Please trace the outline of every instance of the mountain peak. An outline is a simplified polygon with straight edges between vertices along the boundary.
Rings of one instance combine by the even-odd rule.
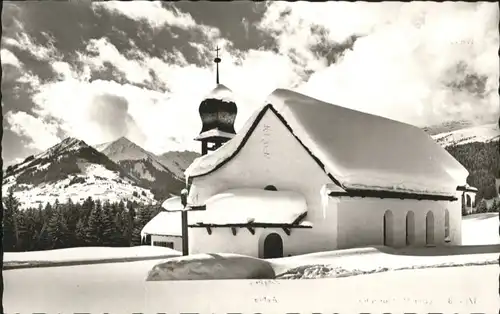
[[[117,140],[116,140],[111,143],[129,143],[136,144],[134,143],[126,137],[124,136],[119,137]]]
[[[123,136],[114,141],[94,146],[96,149],[107,156],[113,161],[118,162],[126,160],[133,160],[152,159],[154,156],[127,138]]]
[[[56,155],[64,152],[75,151],[80,149],[83,148],[90,147],[85,142],[76,138],[72,137],[68,137],[64,139],[59,143],[53,146],[46,151],[38,155],[37,157],[43,157],[49,155]]]

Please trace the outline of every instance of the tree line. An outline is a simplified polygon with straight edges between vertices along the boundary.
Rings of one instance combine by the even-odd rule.
[[[497,142],[492,142],[486,143],[475,142],[464,144],[446,147],[446,150],[466,168],[469,172],[467,183],[479,189],[476,195],[477,206],[482,199],[491,199],[497,196],[497,193],[495,185],[495,177],[500,174],[500,162]]]
[[[125,247],[138,245],[142,244],[140,233],[142,229],[160,210],[157,206],[148,206],[139,204],[135,202],[114,202],[95,200],[90,197],[80,203],[75,203],[68,199],[64,204],[57,201],[53,204],[48,203],[44,206],[40,204],[38,208],[29,208],[21,210],[19,202],[14,195],[12,188],[3,199],[3,247],[6,252],[34,251],[75,247],[90,246]]]

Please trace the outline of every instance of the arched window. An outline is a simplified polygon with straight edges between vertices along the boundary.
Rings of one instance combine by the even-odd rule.
[[[426,243],[427,245],[431,245],[434,244],[434,216],[432,211],[429,211],[426,216]]]
[[[471,203],[471,197],[468,193],[466,196],[466,205],[467,207],[471,207],[472,203],[471,205],[472,201]]]
[[[449,212],[446,208],[445,213],[445,227],[444,225],[445,231],[445,242],[449,242],[450,232],[449,214]]]
[[[264,189],[264,190],[271,191],[277,191],[277,188],[273,185],[267,185]]]
[[[410,245],[414,244],[415,234],[415,216],[412,210],[407,213],[406,220],[406,245]]]
[[[391,246],[393,243],[393,215],[391,211],[387,210],[384,215],[383,222],[383,244],[386,246]]]

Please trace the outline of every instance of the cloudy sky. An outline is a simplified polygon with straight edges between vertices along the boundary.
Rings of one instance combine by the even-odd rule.
[[[438,124],[448,120],[466,119],[481,123],[497,119],[499,111],[498,88],[499,64],[498,6],[494,3],[325,3],[179,2],[175,3],[145,2],[91,2],[87,1],[43,2],[4,2],[2,17],[3,32],[1,41],[2,77],[2,110],[4,118],[3,161],[8,164],[47,148],[68,136],[80,138],[90,144],[97,144],[125,136],[151,152],[160,153],[170,150],[199,150],[198,144],[191,139],[199,133],[201,125],[197,111],[200,101],[215,85],[213,58],[215,45],[222,47],[221,82],[233,90],[240,109],[235,127],[239,127],[275,88],[288,88],[325,101],[421,126]]]

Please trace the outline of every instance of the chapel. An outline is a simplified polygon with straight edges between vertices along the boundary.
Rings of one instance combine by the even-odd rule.
[[[230,90],[219,82],[218,65],[221,59],[217,56],[214,60],[217,68],[216,87],[200,104],[199,114],[203,125],[200,133],[196,138],[201,144],[202,156],[196,159],[185,172],[186,188],[184,197],[174,197],[164,202],[163,220],[174,214],[178,223],[182,222],[181,232],[168,231],[167,223],[157,225],[173,248],[181,250],[175,237],[181,235],[184,254],[207,253],[234,253],[263,258],[272,258],[340,249],[371,246],[388,246],[393,247],[457,245],[461,244],[462,203],[474,189],[466,185],[468,171],[444,149],[422,130],[411,125],[331,104],[285,89],[276,89],[236,133],[234,129],[237,107]]]

